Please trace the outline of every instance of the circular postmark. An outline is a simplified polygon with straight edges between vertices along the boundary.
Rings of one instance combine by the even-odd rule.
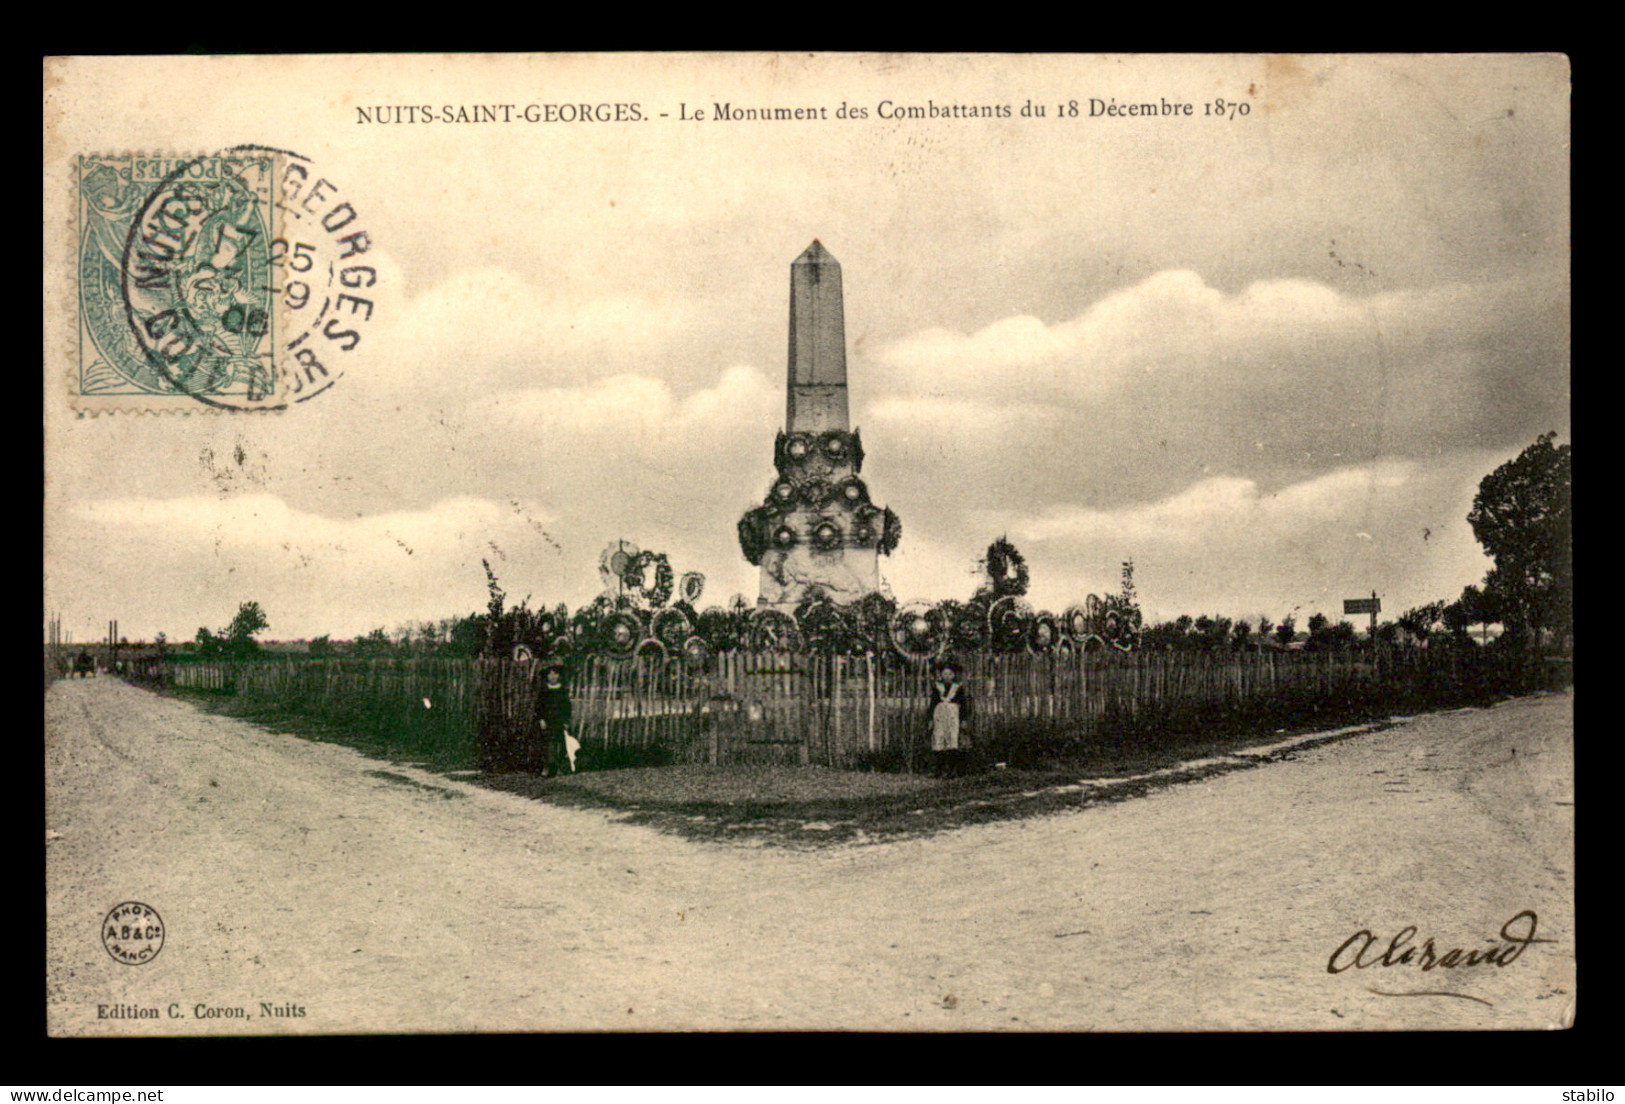
[[[137,965],[149,962],[158,955],[164,943],[164,924],[157,911],[150,906],[139,902],[130,901],[118,904],[107,915],[101,926],[101,937],[103,945],[115,960],[127,965]]]
[[[373,319],[378,272],[367,255],[374,246],[359,213],[337,184],[317,172],[308,158],[289,151],[245,144],[203,157],[137,159],[131,169],[146,197],[131,213],[118,273],[125,333],[108,336],[107,346],[129,352],[116,367],[133,385],[152,392],[187,396],[203,404],[226,410],[280,410],[322,394],[337,382]]]

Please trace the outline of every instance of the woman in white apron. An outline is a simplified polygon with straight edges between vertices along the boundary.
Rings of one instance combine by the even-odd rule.
[[[969,722],[971,710],[970,696],[953,666],[945,663],[939,669],[937,679],[932,683],[929,716],[935,773],[956,775],[963,772],[968,755]]]

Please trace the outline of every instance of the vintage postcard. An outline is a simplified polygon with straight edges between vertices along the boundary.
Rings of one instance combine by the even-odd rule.
[[[1046,56],[764,54],[58,57],[43,62],[47,1026],[53,1037],[599,1031],[1313,1031],[1565,1029],[1575,1023],[1568,59],[1559,55]]]

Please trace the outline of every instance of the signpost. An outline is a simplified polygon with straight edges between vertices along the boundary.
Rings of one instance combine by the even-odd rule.
[[[1374,590],[1370,598],[1350,599],[1345,599],[1343,605],[1343,613],[1347,615],[1366,613],[1370,615],[1370,636],[1374,641],[1377,622],[1377,615],[1381,609],[1380,600]]]

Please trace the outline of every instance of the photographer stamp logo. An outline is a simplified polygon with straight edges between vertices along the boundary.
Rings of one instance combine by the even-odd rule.
[[[150,962],[161,951],[164,941],[164,923],[155,909],[145,904],[131,901],[119,904],[108,913],[101,927],[103,945],[115,960],[127,965],[136,965]]]

